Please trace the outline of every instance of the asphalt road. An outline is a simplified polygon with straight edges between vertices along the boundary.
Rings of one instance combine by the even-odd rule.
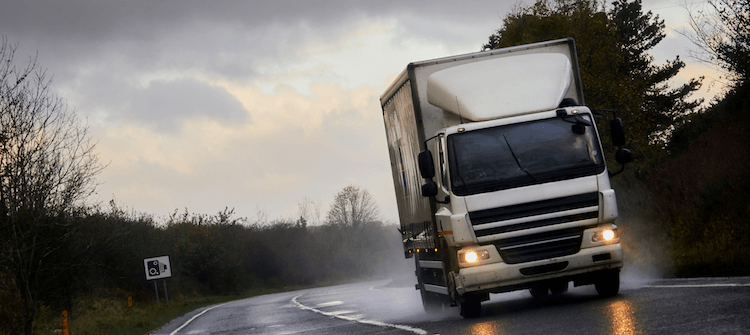
[[[423,312],[419,295],[410,280],[385,280],[266,295],[200,309],[174,320],[151,334],[155,335],[218,334],[473,334],[477,335],[508,334],[750,334],[750,277],[724,278],[679,279],[640,281],[624,279],[620,293],[616,298],[599,298],[592,286],[571,288],[567,293],[536,300],[526,291],[491,295],[491,300],[483,303],[481,317],[474,319],[461,319],[456,307],[435,315],[428,315]]]

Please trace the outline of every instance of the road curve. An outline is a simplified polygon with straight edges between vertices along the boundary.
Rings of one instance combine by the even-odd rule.
[[[419,294],[409,280],[392,281],[387,280],[335,286],[260,296],[212,306],[194,311],[174,320],[150,334],[155,335],[217,334],[474,334],[478,335],[501,334],[689,334],[750,334],[750,277],[730,278],[669,279],[642,282],[624,280],[620,295],[606,299],[599,298],[593,287],[571,288],[567,293],[542,299],[534,299],[525,291],[493,295],[491,300],[483,303],[481,317],[474,319],[461,319],[455,307],[437,314],[427,315],[422,310]]]

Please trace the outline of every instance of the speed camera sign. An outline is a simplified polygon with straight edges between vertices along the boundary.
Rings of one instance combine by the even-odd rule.
[[[156,257],[144,259],[144,265],[146,277],[146,280],[153,280],[158,279],[167,278],[171,277],[171,266],[169,260],[169,256],[159,256],[161,257]]]

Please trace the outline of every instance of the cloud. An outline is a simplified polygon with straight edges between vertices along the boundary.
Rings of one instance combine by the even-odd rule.
[[[221,87],[213,86],[191,79],[185,79],[174,81],[165,81],[161,80],[153,81],[146,88],[136,90],[125,103],[132,114],[126,116],[131,122],[135,121],[155,124],[158,130],[177,131],[181,126],[184,119],[204,116],[223,123],[243,123],[248,121],[248,114],[238,100]]]
[[[78,81],[64,88],[62,95],[75,102],[78,109],[93,117],[97,122],[106,124],[131,123],[153,128],[160,132],[175,134],[182,128],[185,120],[198,117],[204,117],[222,123],[245,123],[250,121],[250,116],[239,101],[222,87],[191,78],[165,79],[155,79],[143,84],[139,83],[138,78],[128,77],[124,74],[115,75],[102,71],[92,74],[81,74]]]
[[[0,31],[34,50],[41,51],[46,64],[85,64],[93,61],[112,60],[127,58],[137,62],[138,68],[151,70],[169,68],[178,69],[201,66],[223,76],[235,76],[239,79],[254,75],[252,69],[268,61],[278,60],[283,62],[296,56],[301,47],[312,41],[336,41],[364,21],[376,21],[396,17],[410,36],[418,35],[428,39],[464,43],[470,32],[478,26],[487,25],[487,35],[500,24],[499,13],[508,9],[511,4],[492,1],[475,2],[470,6],[452,1],[422,2],[384,1],[386,2],[336,0],[309,2],[287,1],[249,1],[189,2],[177,0],[150,1],[144,0],[105,2],[93,0],[66,1],[40,0],[36,1],[12,1],[4,4],[0,17]]]
[[[193,211],[210,213],[228,206],[237,208],[240,215],[247,215],[257,207],[268,209],[272,218],[294,215],[297,201],[306,196],[318,202],[327,204],[338,190],[352,183],[371,190],[390,220],[395,217],[395,206],[387,204],[393,195],[385,137],[377,98],[383,87],[364,86],[357,88],[346,88],[340,85],[314,84],[309,95],[301,93],[287,86],[281,86],[273,94],[267,94],[257,85],[222,87],[253,114],[253,122],[222,122],[204,115],[188,115],[183,118],[183,126],[175,133],[164,133],[156,129],[139,126],[140,119],[128,120],[98,128],[100,159],[111,163],[102,176],[106,183],[100,187],[101,202],[114,195],[141,211],[165,214],[173,209],[187,207]]]

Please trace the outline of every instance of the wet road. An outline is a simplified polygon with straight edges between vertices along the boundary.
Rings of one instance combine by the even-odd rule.
[[[532,299],[527,291],[491,295],[492,300],[482,303],[482,316],[475,319],[461,319],[455,307],[437,315],[427,315],[422,310],[419,294],[409,280],[391,281],[387,280],[336,286],[275,294],[241,300],[198,310],[174,320],[152,334],[156,335],[215,334],[473,334],[477,335],[508,334],[750,334],[750,277],[735,278],[679,279],[635,282],[624,277],[620,295],[608,299],[599,298],[592,286],[571,288],[567,293],[538,300]]]

